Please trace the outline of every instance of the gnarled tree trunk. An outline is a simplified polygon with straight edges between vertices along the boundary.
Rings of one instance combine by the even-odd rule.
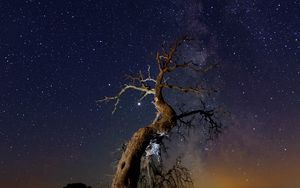
[[[112,188],[135,188],[139,179],[140,171],[140,165],[142,156],[146,150],[152,139],[159,134],[168,133],[172,128],[175,124],[176,114],[172,107],[165,102],[162,97],[160,91],[155,98],[154,103],[159,115],[160,115],[159,119],[148,126],[141,128],[134,133],[132,137],[128,143],[127,147],[123,154],[118,164],[116,173],[112,184]]]

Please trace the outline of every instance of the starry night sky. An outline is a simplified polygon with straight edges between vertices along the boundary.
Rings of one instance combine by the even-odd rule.
[[[124,97],[116,114],[111,115],[112,105],[97,105],[96,100],[116,93],[124,82],[124,75],[147,69],[147,64],[154,64],[155,54],[163,41],[170,42],[184,34],[196,35],[204,30],[217,46],[215,50],[219,57],[221,66],[215,76],[222,84],[216,101],[232,114],[231,124],[214,144],[208,146],[202,160],[202,172],[199,185],[214,188],[273,187],[300,186],[299,176],[300,172],[300,61],[300,23],[299,19],[300,1],[296,0],[274,1],[252,0],[204,1],[164,0],[143,1],[101,0],[48,1],[28,0],[2,0],[0,4],[0,96],[0,186],[14,188],[62,187],[70,182],[82,182],[96,187],[111,179],[113,167],[120,145],[130,137],[134,130],[149,123],[154,117],[153,105],[145,100],[139,107],[136,93],[130,93]]]

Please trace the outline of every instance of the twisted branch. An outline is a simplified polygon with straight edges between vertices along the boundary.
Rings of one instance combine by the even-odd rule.
[[[174,85],[166,84],[168,83],[163,83],[162,86],[163,87],[165,88],[174,89],[181,92],[186,93],[194,93],[200,95],[204,93],[205,91],[206,93],[206,90],[201,88],[187,87],[183,87]]]
[[[144,93],[143,97],[142,98],[146,97],[146,96],[151,94],[155,94],[155,93],[154,89],[152,89],[145,87],[139,87],[132,85],[127,85],[125,84],[123,89],[115,96],[110,97],[106,97],[103,99],[96,101],[99,102],[107,102],[113,100],[117,101],[114,104],[114,108],[112,112],[112,113],[116,113],[115,112],[120,101],[121,96],[128,90],[131,89],[139,91]]]

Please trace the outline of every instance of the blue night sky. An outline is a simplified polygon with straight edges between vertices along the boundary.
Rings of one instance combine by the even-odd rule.
[[[147,100],[138,105],[138,94],[133,92],[123,98],[117,112],[111,116],[112,104],[97,105],[96,101],[108,95],[114,95],[125,82],[124,75],[147,70],[147,65],[155,63],[156,52],[164,41],[171,42],[183,34],[199,35],[206,31],[207,46],[213,41],[221,65],[213,76],[221,85],[216,101],[230,112],[233,117],[229,127],[214,144],[214,148],[203,157],[203,177],[207,177],[202,185],[212,185],[209,181],[221,183],[210,188],[260,187],[273,187],[282,185],[299,186],[300,182],[295,175],[300,173],[300,130],[299,126],[300,118],[300,25],[299,18],[300,0],[274,1],[250,0],[202,1],[166,0],[140,1],[104,0],[45,1],[35,0],[1,0],[0,5],[0,163],[0,187],[18,188],[61,187],[72,182],[80,182],[99,188],[112,179],[114,162],[118,159],[118,148],[140,127],[147,125],[155,117],[153,105]],[[239,178],[232,179],[237,173]]]

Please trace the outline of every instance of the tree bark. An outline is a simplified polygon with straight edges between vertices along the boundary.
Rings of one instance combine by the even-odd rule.
[[[176,114],[172,107],[165,102],[159,92],[159,97],[155,97],[155,101],[154,104],[157,110],[160,115],[159,119],[148,126],[138,129],[133,135],[128,144],[126,149],[122,155],[120,161],[118,162],[117,169],[114,179],[113,178],[112,188],[137,188],[137,183],[139,179],[140,171],[141,159],[147,147],[150,143],[151,139],[155,138],[158,134],[167,133],[172,129],[175,125]]]

